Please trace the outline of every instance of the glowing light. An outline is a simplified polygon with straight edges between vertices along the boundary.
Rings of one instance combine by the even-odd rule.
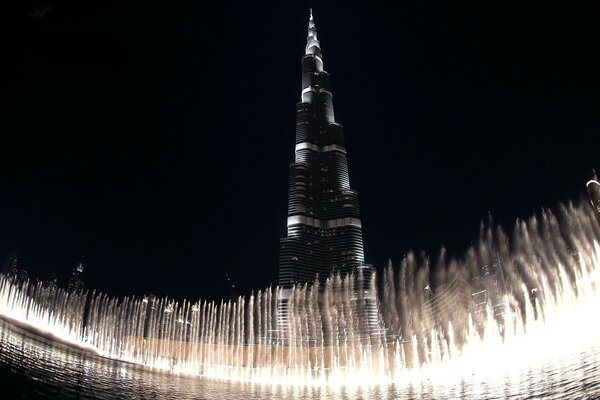
[[[594,180],[590,180],[586,183],[586,187],[587,187],[591,185],[595,185],[600,186],[600,183],[598,181]]]
[[[305,215],[296,215],[288,217],[287,222],[287,227],[300,224],[309,225],[323,229],[330,229],[345,226],[352,226],[361,227],[361,220],[353,217],[340,218],[336,219],[326,220],[322,220],[317,218],[304,216]]]

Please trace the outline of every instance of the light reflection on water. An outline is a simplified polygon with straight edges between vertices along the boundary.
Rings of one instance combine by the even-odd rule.
[[[600,343],[571,356],[553,360],[545,364],[526,371],[514,371],[501,378],[489,379],[474,372],[470,379],[436,384],[426,380],[417,385],[396,386],[343,388],[266,385],[221,381],[154,371],[140,366],[103,358],[47,340],[2,321],[0,325],[0,377],[4,383],[1,388],[3,398],[89,398],[158,399],[263,399],[267,398],[310,399],[456,399],[549,398],[553,399],[600,398]]]

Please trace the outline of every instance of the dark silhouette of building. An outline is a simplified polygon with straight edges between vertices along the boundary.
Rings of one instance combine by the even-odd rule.
[[[372,266],[364,264],[363,240],[357,192],[351,189],[350,184],[343,127],[335,121],[330,76],[323,68],[323,58],[311,9],[308,30],[307,42],[302,60],[301,101],[296,104],[296,124],[295,161],[289,165],[289,188],[287,230],[287,237],[280,239],[279,278],[278,283],[283,289],[280,294],[279,316],[284,328],[287,320],[286,302],[294,285],[312,284],[318,279],[321,287],[326,286],[327,279],[337,274],[344,276],[357,271],[355,292],[360,295],[352,297],[363,302],[359,317],[363,326],[372,325],[368,330],[376,330],[377,310],[376,294],[370,284],[375,271]]]
[[[232,279],[230,277],[228,273],[225,273],[225,277],[227,282],[227,284],[229,287],[229,291],[228,295],[230,300],[235,301],[240,295],[240,293]]]
[[[5,261],[4,268],[3,272],[5,276],[11,279],[17,279],[19,272],[19,261],[17,253],[14,249],[8,255]]]
[[[466,322],[469,313],[473,308],[471,294],[471,288],[465,280],[457,277],[441,287],[438,287],[434,293],[429,285],[425,288],[426,294],[421,316],[423,322],[423,326],[430,328],[434,326],[447,327],[450,321],[455,325]]]
[[[49,293],[54,293],[58,288],[58,277],[56,273],[54,272],[50,272],[47,279],[44,283],[44,286]]]
[[[70,278],[68,283],[67,290],[70,293],[83,291],[84,287],[83,274],[84,267],[83,262],[84,255],[79,262],[73,270]]]
[[[27,283],[29,280],[29,276],[28,271],[21,266],[18,256],[15,250],[10,252],[5,261],[3,273],[6,277],[14,282],[17,282],[21,284]]]
[[[17,280],[21,283],[23,283],[28,282],[29,278],[29,276],[28,271],[23,268],[22,268],[18,271]]]
[[[491,262],[480,267],[478,274],[472,279],[472,294],[474,305],[474,319],[479,324],[483,324],[487,317],[487,312],[490,311],[497,320],[503,318],[507,311],[505,298],[506,292],[506,285],[502,265],[497,254],[495,259]]]

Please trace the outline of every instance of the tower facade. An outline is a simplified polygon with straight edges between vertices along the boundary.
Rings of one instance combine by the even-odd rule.
[[[309,22],[307,42],[302,60],[301,100],[296,106],[296,126],[295,161],[289,165],[289,190],[287,228],[287,237],[280,239],[279,286],[285,289],[300,284],[313,283],[318,276],[322,282],[333,274],[346,274],[360,269],[370,276],[372,268],[364,265],[363,241],[357,193],[350,186],[343,127],[335,121],[330,76],[324,69],[323,58],[311,10]]]

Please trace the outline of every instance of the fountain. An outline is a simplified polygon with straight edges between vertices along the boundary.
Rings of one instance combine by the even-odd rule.
[[[16,324],[109,358],[174,372],[226,380],[317,386],[398,384],[433,379],[440,381],[459,380],[476,372],[491,377],[510,371],[521,371],[596,344],[598,328],[594,314],[600,306],[597,284],[600,259],[600,227],[593,210],[587,203],[560,205],[556,213],[545,210],[526,221],[517,221],[510,236],[490,221],[482,224],[479,240],[461,259],[450,258],[442,251],[434,268],[427,257],[408,253],[398,270],[389,265],[378,280],[357,275],[333,276],[323,285],[294,287],[290,295],[287,327],[282,330],[278,318],[279,288],[268,288],[233,301],[178,301],[167,298],[115,298],[95,291],[68,293],[60,289],[49,290],[40,284],[19,283],[6,277],[0,277],[0,316]],[[365,296],[378,295],[377,332],[365,333],[358,316]]]

